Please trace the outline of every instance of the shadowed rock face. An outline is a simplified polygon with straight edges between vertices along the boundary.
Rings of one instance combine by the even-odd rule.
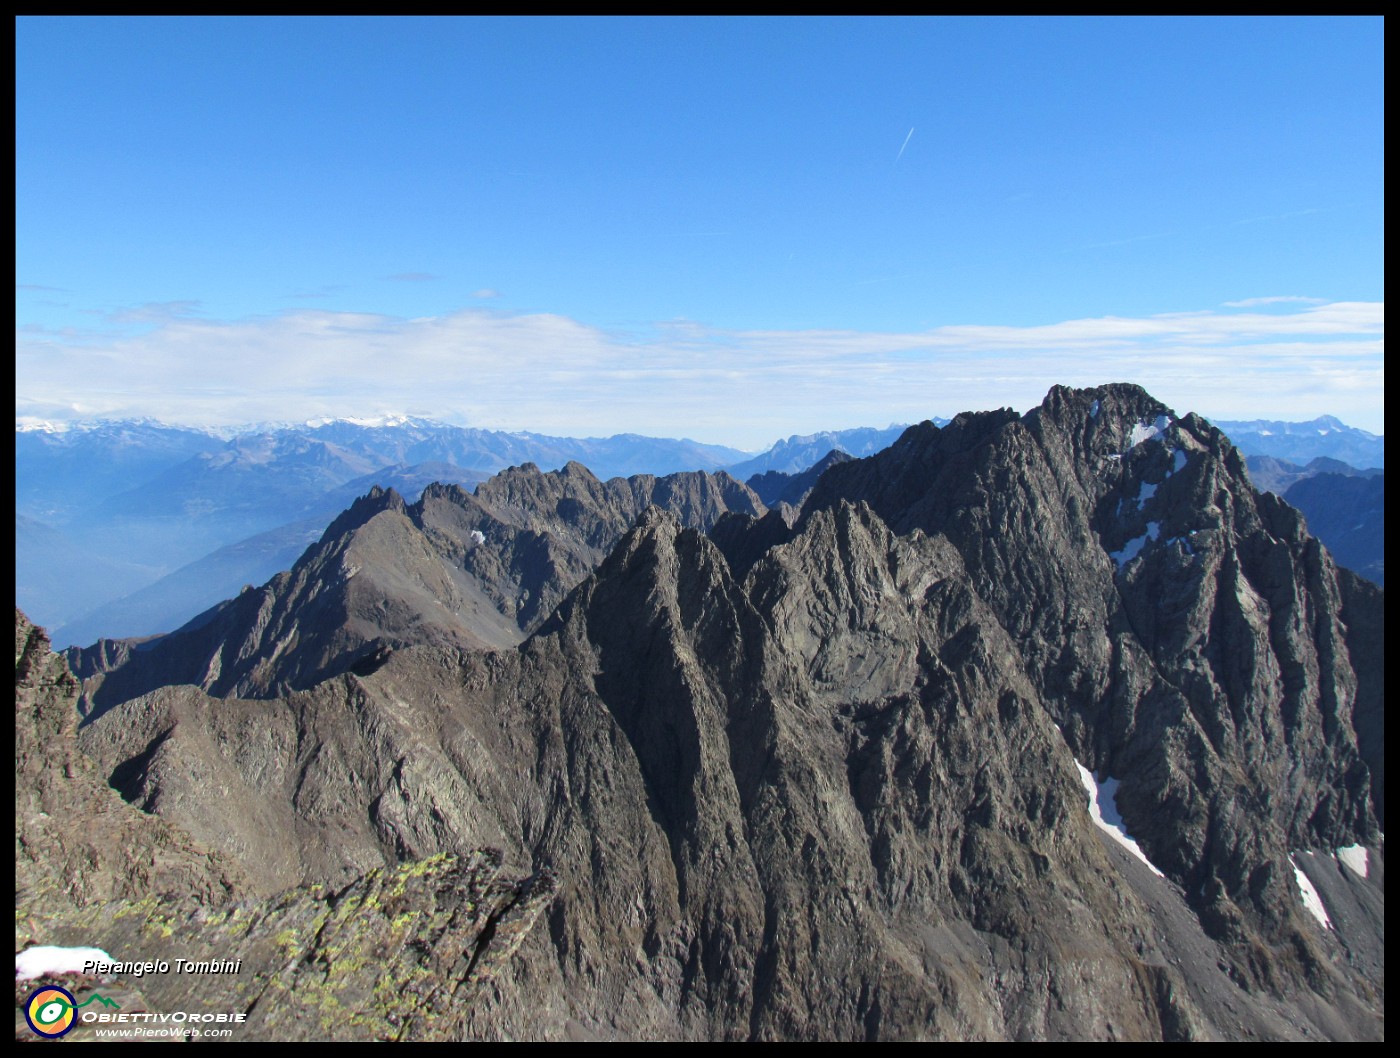
[[[1380,1038],[1383,1034],[1383,850],[1372,783],[1383,775],[1383,592],[1336,568],[1289,507],[1250,488],[1237,452],[1194,415],[1178,418],[1134,386],[1055,391],[1026,417],[1002,411],[914,427],[883,454],[829,468],[797,518],[723,519],[711,539],[662,510],[650,510],[520,646],[488,653],[424,642],[277,700],[219,700],[176,686],[117,704],[81,729],[81,743],[129,798],[235,857],[259,891],[312,880],[340,886],[376,866],[494,845],[517,877],[548,868],[560,884],[545,929],[532,930],[462,1022],[467,1035],[557,1038]],[[1119,782],[1116,805],[1162,879],[1094,827],[1075,761]],[[1333,929],[1304,912],[1290,855],[1324,895]],[[1338,864],[1331,851],[1357,843],[1371,849],[1368,878]]]
[[[44,983],[61,984],[82,1001],[97,991],[129,1012],[245,1012],[248,1020],[235,1028],[235,1039],[461,1039],[472,1002],[511,958],[554,892],[554,879],[547,871],[524,879],[502,870],[500,853],[486,849],[372,870],[338,885],[291,888],[263,900],[249,894],[250,877],[233,863],[248,850],[213,855],[170,821],[137,811],[106,785],[93,762],[75,745],[77,684],[61,658],[49,652],[47,637],[16,610],[16,952],[40,945],[99,947],[121,962],[215,958],[239,963],[238,973],[226,975],[67,975],[16,982],[17,1005]],[[125,769],[132,780],[158,756],[154,746]],[[217,787],[206,774],[200,797],[220,804]],[[69,1038],[95,1038],[91,1027],[79,1026]],[[17,1038],[33,1038],[17,1016]],[[156,737],[158,746],[174,736],[173,728]]]
[[[240,876],[234,865],[195,846],[183,833],[162,820],[133,811],[107,783],[105,775],[76,745],[78,684],[61,657],[52,654],[47,636],[16,609],[15,687],[16,691],[16,882],[17,916],[26,908],[76,909],[107,900],[140,898],[156,894],[188,894],[214,904],[239,890]]]
[[[429,485],[418,504],[406,505],[397,493],[376,488],[341,515],[289,571],[206,612],[175,633],[143,641],[108,640],[66,652],[75,671],[87,681],[86,711],[93,712],[169,683],[191,683],[218,695],[266,696],[307,687],[333,674],[372,664],[389,649],[428,642],[472,651],[512,645],[537,626],[574,586],[590,573],[645,509],[654,504],[675,512],[684,524],[706,529],[725,513],[762,514],[765,507],[749,489],[723,474],[680,473],[660,478],[644,475],[601,483],[583,466],[572,462],[560,471],[542,473],[532,463],[505,471],[470,493],[454,485]]]

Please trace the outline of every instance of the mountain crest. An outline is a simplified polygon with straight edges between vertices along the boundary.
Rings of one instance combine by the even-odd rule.
[[[212,703],[187,686],[126,698],[84,727],[88,746],[154,804],[238,845],[256,808],[298,835],[285,870],[323,873],[498,842],[522,872],[550,865],[560,875],[559,901],[519,977],[539,993],[481,1010],[480,1023],[504,1034],[554,1033],[565,1009],[603,1036],[1161,1038],[1383,1034],[1383,594],[1336,567],[1294,512],[1252,488],[1238,451],[1201,418],[1177,415],[1135,386],[1053,390],[1031,413],[997,410],[912,426],[887,450],[827,467],[794,521],[720,474],[610,479],[521,467],[474,494],[434,489],[404,514],[388,509],[312,550],[292,573],[231,603],[214,659],[262,667],[242,684],[269,698],[292,672],[307,688],[282,699]],[[519,648],[485,651],[453,639],[474,600],[515,627]],[[191,796],[200,774],[215,774],[249,806],[231,821]],[[126,655],[178,678],[180,635]],[[223,755],[228,727],[258,733],[257,753]],[[211,641],[190,655],[196,671],[211,667]],[[1325,925],[1305,899],[1332,909]]]
[[[328,539],[349,533],[365,524],[378,515],[386,511],[405,512],[406,506],[403,497],[392,488],[386,489],[374,484],[365,495],[355,500],[347,510],[330,523],[322,538]]]

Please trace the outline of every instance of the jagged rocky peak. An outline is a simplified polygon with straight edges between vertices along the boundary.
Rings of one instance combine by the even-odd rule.
[[[214,702],[187,686],[122,699],[83,728],[83,744],[138,802],[270,864],[257,832],[295,833],[280,871],[297,881],[493,844],[520,876],[548,866],[560,879],[548,926],[525,939],[508,982],[525,990],[481,1007],[473,1026],[497,1035],[714,1038],[1377,1038],[1383,1035],[1383,592],[1338,569],[1286,504],[1255,493],[1229,440],[1193,415],[1177,416],[1135,386],[1055,390],[1033,412],[991,411],[911,427],[885,452],[827,467],[800,511],[767,510],[743,487],[713,475],[608,481],[518,468],[504,492],[444,490],[382,520],[405,534],[379,557],[408,572],[401,548],[472,584],[525,635],[517,647],[486,652],[429,640],[398,644],[282,699]],[[197,775],[213,774],[241,803],[235,819],[197,801]],[[350,598],[325,571],[286,612],[308,613],[315,598]],[[234,731],[257,732],[257,749],[224,754]],[[354,531],[350,554],[379,529],[378,515]],[[350,583],[388,584],[388,571],[364,568]],[[262,641],[287,644],[286,625]]]
[[[355,500],[350,507],[333,521],[324,535],[333,536],[353,530],[381,512],[388,511],[404,512],[406,507],[403,497],[393,488],[386,489],[374,484],[365,495]]]
[[[1196,415],[1178,416],[1135,386],[1108,386],[1090,390],[1053,389],[1043,405],[1022,417],[1003,411],[958,417],[946,428],[916,425],[885,453],[827,471],[804,510],[804,521],[845,501],[863,500],[899,534],[919,530],[952,543],[962,557],[971,583],[1015,641],[1028,675],[1081,759],[1123,780],[1121,802],[1153,858],[1199,894],[1213,893],[1206,879],[1267,920],[1297,909],[1285,864],[1287,849],[1375,842],[1381,805],[1369,775],[1380,773],[1379,749],[1359,718],[1377,709],[1373,692],[1380,660],[1339,617],[1353,578],[1336,569],[1287,504],[1254,492],[1239,454],[1222,434]],[[1241,828],[1235,803],[1241,778],[1264,806],[1266,820]],[[1239,860],[1244,844],[1266,850],[1276,885],[1249,876]]]
[[[572,460],[558,470],[543,472],[534,464],[529,462],[505,470],[478,486],[477,495],[484,501],[508,510],[515,508],[541,508],[566,496],[582,494],[598,497],[601,493],[602,483],[582,464]]]
[[[683,526],[681,520],[675,513],[655,504],[650,504],[637,517],[635,528],[637,533],[643,535],[661,536],[673,539]]]
[[[707,529],[725,513],[761,514],[766,510],[755,494],[726,475],[695,472],[600,481],[580,464],[573,461],[560,470],[544,473],[531,463],[509,469],[469,493],[457,486],[429,486],[417,504],[406,505],[397,491],[375,487],[340,516],[288,572],[201,615],[178,631],[141,646],[108,642],[70,651],[70,661],[88,682],[85,703],[90,712],[170,683],[192,683],[218,695],[265,696],[308,687],[334,674],[378,663],[385,651],[419,643],[479,651],[510,646],[541,624],[567,593],[592,571],[650,503],[668,507],[687,525]]]

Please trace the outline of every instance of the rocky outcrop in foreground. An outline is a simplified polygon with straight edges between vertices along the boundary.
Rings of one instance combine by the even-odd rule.
[[[554,880],[547,872],[523,879],[502,870],[499,853],[484,851],[435,857],[371,871],[339,887],[304,885],[261,900],[246,892],[246,879],[223,857],[206,852],[174,825],[124,804],[75,745],[77,683],[38,629],[16,611],[16,952],[39,946],[98,947],[121,962],[237,961],[238,972],[222,974],[52,975],[16,983],[17,1039],[33,1039],[18,1010],[35,988],[58,983],[84,1002],[96,992],[125,1012],[242,1014],[246,1020],[232,1028],[235,1040],[460,1039],[477,996],[508,963],[553,893]],[[68,1039],[95,1038],[96,1026],[81,1025]]]

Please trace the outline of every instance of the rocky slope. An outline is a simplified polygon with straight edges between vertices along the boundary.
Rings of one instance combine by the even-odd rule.
[[[107,783],[106,777],[76,745],[78,684],[61,657],[50,652],[47,637],[17,610],[15,657],[16,719],[16,884],[17,916],[30,907],[79,908],[104,900],[136,899],[153,894],[188,894],[215,904],[238,890],[240,876],[234,866],[194,846],[182,832],[159,819],[133,811]]]
[[[532,464],[504,471],[470,493],[457,486],[429,485],[419,502],[408,506],[395,491],[374,489],[338,518],[289,571],[207,612],[173,634],[142,642],[104,640],[89,648],[67,652],[75,671],[89,681],[89,708],[96,710],[168,683],[192,683],[217,694],[266,695],[306,686],[356,666],[373,665],[385,651],[411,643],[435,643],[471,650],[512,645],[543,620],[568,591],[592,571],[643,510],[654,504],[676,512],[684,524],[706,528],[726,512],[761,514],[765,507],[749,489],[725,475],[700,472],[599,481],[582,465],[574,463],[545,474]]]
[[[492,844],[519,877],[548,869],[560,880],[547,931],[536,930],[462,1023],[468,1035],[557,1038],[1375,1039],[1383,1037],[1383,591],[1336,567],[1289,506],[1251,488],[1239,453],[1195,415],[1178,417],[1134,386],[1054,391],[1031,413],[993,412],[913,427],[885,453],[829,468],[795,520],[778,512],[745,519],[706,503],[646,512],[557,608],[528,613],[520,645],[487,653],[433,640],[383,651],[282,699],[218,700],[190,686],[112,697],[79,736],[124,796],[235,857],[257,888],[359,876],[372,867]],[[382,495],[344,516],[357,531],[388,512],[435,540],[515,530],[518,555],[551,494],[557,526],[593,526],[602,551],[614,508],[563,503],[614,485],[521,473],[483,497],[426,494],[416,519]],[[1104,814],[1138,838],[1140,860],[1095,824],[1084,782]],[[1325,903],[1328,925],[1304,905],[1305,879]]]
[[[547,872],[523,879],[502,870],[499,853],[487,849],[372,870],[338,885],[291,888],[267,900],[253,897],[234,856],[212,855],[175,825],[126,805],[75,744],[77,684],[61,658],[50,653],[45,635],[16,612],[16,952],[52,945],[100,948],[120,962],[212,958],[239,962],[239,972],[228,975],[51,975],[16,983],[17,1008],[39,986],[59,983],[82,1001],[99,992],[127,1012],[244,1013],[247,1020],[234,1028],[235,1039],[460,1039],[476,997],[508,963],[553,894],[554,880]],[[94,1039],[92,1026],[79,1026],[67,1039]],[[33,1039],[17,1013],[17,1039]]]

